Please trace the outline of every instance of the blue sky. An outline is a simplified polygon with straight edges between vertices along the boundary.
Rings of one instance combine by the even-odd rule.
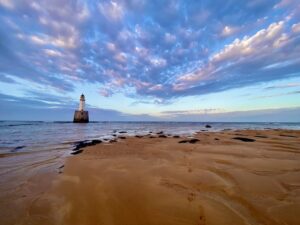
[[[283,121],[300,122],[300,3],[296,0],[201,0],[121,0],[117,1],[69,0],[0,0],[0,119],[27,120],[72,120],[74,109],[78,107],[80,93],[85,93],[88,108],[92,120],[165,120],[188,121]]]

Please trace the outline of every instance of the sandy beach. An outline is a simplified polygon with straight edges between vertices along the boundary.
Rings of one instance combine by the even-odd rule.
[[[254,225],[258,224],[295,225],[300,224],[300,131],[278,130],[270,130],[258,131],[254,130],[234,131],[229,130],[221,132],[200,132],[192,137],[182,137],[154,134],[138,137],[126,137],[114,143],[103,143],[84,148],[82,153],[68,157],[65,162],[50,170],[33,170],[24,177],[21,172],[13,178],[10,183],[1,183],[0,224],[34,224],[111,225],[207,225],[237,224]],[[7,192],[13,183],[20,184],[14,186],[13,191]],[[12,156],[4,155],[8,159]]]

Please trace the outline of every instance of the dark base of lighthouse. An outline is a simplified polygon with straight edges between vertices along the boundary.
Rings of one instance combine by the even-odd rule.
[[[88,111],[80,111],[76,110],[74,114],[74,117],[73,122],[76,123],[88,123],[89,121],[89,116]]]

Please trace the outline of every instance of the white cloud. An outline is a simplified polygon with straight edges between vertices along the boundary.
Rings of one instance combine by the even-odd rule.
[[[77,13],[77,17],[79,21],[84,21],[90,16],[90,12],[86,4],[85,3],[82,7],[82,9]]]
[[[42,34],[44,35],[33,35],[29,37],[32,42],[39,45],[51,45],[56,47],[67,48],[75,48],[77,45],[77,37],[75,36],[63,36],[53,37],[46,35]]]
[[[56,50],[50,49],[44,49],[44,53],[49,56],[54,57],[61,57],[64,55],[62,53]]]
[[[106,44],[106,48],[111,51],[113,52],[116,51],[116,45],[114,43],[110,42],[109,42],[107,43]]]
[[[47,37],[42,37],[34,35],[30,36],[31,41],[36,44],[43,45],[44,45],[48,44]]]
[[[149,50],[143,47],[135,47],[135,51],[138,55],[139,57],[144,58],[148,57],[149,53]]]
[[[226,68],[235,64],[237,65],[240,63],[246,63],[256,57],[261,57],[265,55],[271,55],[276,49],[281,48],[286,45],[289,41],[290,36],[284,32],[284,23],[285,22],[281,21],[276,23],[272,23],[268,28],[260,30],[252,36],[246,36],[242,39],[236,39],[230,44],[226,46],[218,52],[212,55],[207,63],[199,68],[193,72],[185,74],[177,78],[177,80],[173,86],[173,90],[177,91],[181,91],[194,86],[195,85],[200,85],[199,82],[204,82],[208,80],[216,79],[217,74]]]
[[[163,85],[159,84],[155,85],[149,88],[150,91],[159,91],[163,90]]]
[[[299,33],[300,31],[300,23],[296,23],[298,24],[293,24],[292,27],[293,32],[295,33]]]
[[[13,1],[11,0],[0,0],[0,5],[1,5],[6,8],[11,9],[15,8],[14,7]]]
[[[119,62],[125,63],[127,60],[127,55],[124,53],[123,52],[116,54],[114,57],[114,59],[118,61]]]
[[[254,35],[250,37],[246,36],[241,40],[237,38],[234,42],[226,46],[224,49],[212,56],[212,61],[216,61],[214,62],[230,59],[230,60],[240,58],[244,56],[252,55],[259,52],[263,54],[263,50],[270,50],[272,47],[272,43],[276,42],[280,36],[283,30],[284,23],[285,22],[281,21],[277,23],[272,23],[267,29],[263,29],[259,31]]]
[[[153,66],[157,68],[165,67],[167,65],[167,61],[163,58],[157,57],[151,57],[149,60],[152,65]]]
[[[235,27],[227,26],[225,26],[222,31],[221,35],[225,37],[229,36],[237,32],[239,30]]]
[[[295,0],[285,0],[281,0],[279,3],[274,6],[275,9],[285,7],[293,4],[294,2],[295,4]],[[297,1],[299,0],[296,0]]]
[[[117,2],[111,1],[109,2],[99,3],[98,6],[100,12],[106,19],[114,21],[118,21],[122,19],[124,15],[124,10],[122,6]]]

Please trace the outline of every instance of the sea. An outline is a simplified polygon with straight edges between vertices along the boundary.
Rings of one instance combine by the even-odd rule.
[[[58,151],[68,153],[73,147],[75,142],[87,140],[99,139],[101,140],[114,138],[113,134],[126,131],[128,136],[148,134],[150,132],[156,133],[162,131],[166,134],[175,135],[192,135],[196,132],[208,130],[214,132],[229,129],[235,130],[252,129],[256,129],[260,130],[267,129],[287,129],[300,130],[300,123],[243,123],[221,122],[213,122],[207,123],[199,122],[95,122],[85,123],[59,122],[29,121],[0,121],[0,154],[20,153],[25,152]],[[205,128],[208,123],[211,127],[212,128]]]

